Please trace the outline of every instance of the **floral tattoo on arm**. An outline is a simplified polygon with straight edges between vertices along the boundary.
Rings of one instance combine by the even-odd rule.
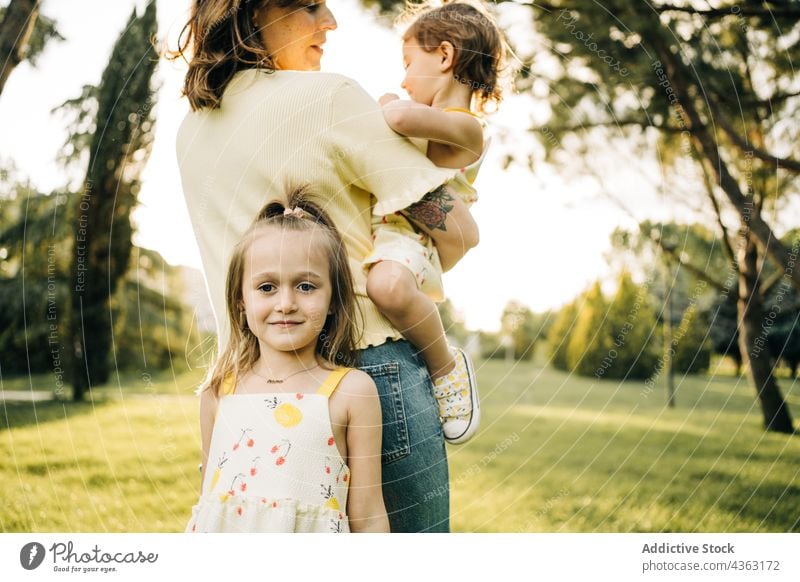
[[[453,208],[452,202],[454,199],[443,184],[435,189],[429,192],[419,201],[411,205],[403,211],[413,221],[423,225],[432,230],[436,229],[446,231],[445,222],[448,214]]]

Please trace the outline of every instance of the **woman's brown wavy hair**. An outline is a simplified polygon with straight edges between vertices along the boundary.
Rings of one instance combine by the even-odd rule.
[[[247,254],[257,232],[265,228],[276,228],[291,231],[306,232],[322,241],[329,268],[332,291],[330,310],[317,341],[316,352],[321,358],[332,365],[355,366],[357,362],[358,329],[363,329],[363,317],[356,302],[353,280],[345,245],[334,224],[320,204],[314,202],[308,186],[289,188],[285,202],[272,201],[262,208],[252,224],[233,249],[226,278],[226,302],[229,331],[229,342],[214,363],[207,379],[198,391],[209,389],[218,396],[223,382],[230,376],[236,378],[251,369],[260,357],[259,340],[248,327],[245,313],[240,307],[243,303],[242,287]],[[300,208],[305,212],[303,217],[283,214],[286,208]]]
[[[408,5],[401,21],[414,20],[403,35],[403,41],[416,40],[426,52],[435,51],[443,41],[451,43],[455,50],[453,73],[456,81],[471,86],[474,106],[479,112],[485,112],[487,103],[499,104],[502,99],[501,76],[506,67],[507,42],[494,19],[482,5],[476,2],[455,1],[433,8],[428,3]]]
[[[187,60],[189,67],[184,82],[183,93],[188,99],[193,111],[218,108],[223,94],[229,82],[238,71],[255,68],[261,68],[268,72],[276,70],[275,64],[263,44],[258,29],[254,23],[254,15],[269,3],[285,8],[298,4],[301,0],[193,0],[190,17],[179,35],[177,50],[166,52],[167,58],[174,60],[181,57]]]

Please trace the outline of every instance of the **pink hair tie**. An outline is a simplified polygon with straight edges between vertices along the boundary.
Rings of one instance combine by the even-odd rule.
[[[296,207],[292,209],[286,207],[284,211],[284,216],[293,216],[301,219],[305,217],[305,212],[301,207]]]

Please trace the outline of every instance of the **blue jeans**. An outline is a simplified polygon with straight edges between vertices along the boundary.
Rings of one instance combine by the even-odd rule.
[[[369,374],[376,383],[381,402],[383,422],[382,458],[383,493],[392,532],[449,532],[449,482],[445,445],[429,374],[425,365],[411,344],[404,340],[387,342],[379,346],[372,346],[360,351],[359,368]]]

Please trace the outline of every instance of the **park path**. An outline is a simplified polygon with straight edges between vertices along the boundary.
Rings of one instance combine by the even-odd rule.
[[[54,394],[49,391],[2,390],[0,390],[0,401],[33,402],[48,401],[53,400]]]

